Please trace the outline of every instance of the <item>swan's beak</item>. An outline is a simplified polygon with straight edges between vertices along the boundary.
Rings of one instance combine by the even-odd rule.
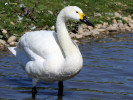
[[[94,29],[94,25],[88,20],[86,16],[84,16],[82,20],[81,18],[80,21],[88,25],[93,27]]]
[[[78,12],[78,13],[80,17],[80,21],[88,25],[93,27],[94,29],[94,25],[89,21],[85,15],[85,14]]]

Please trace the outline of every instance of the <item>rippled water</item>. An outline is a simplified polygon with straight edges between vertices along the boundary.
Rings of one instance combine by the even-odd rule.
[[[57,82],[51,83],[43,82],[39,82],[38,87],[38,92],[36,96],[36,100],[48,99],[49,100],[63,99],[64,100],[89,100],[93,99],[108,100],[132,100],[133,98],[133,33],[128,33],[130,34],[123,34],[115,35],[102,39],[98,40],[94,40],[88,41],[88,39],[81,40],[83,44],[80,47],[84,60],[84,65],[82,71],[75,77],[71,79],[64,82],[64,95],[61,99],[57,97],[57,93],[58,87]],[[26,76],[24,72],[20,67],[15,58],[9,51],[1,51],[0,54],[0,99],[9,99],[28,100],[32,99],[31,91],[32,85],[31,79]]]

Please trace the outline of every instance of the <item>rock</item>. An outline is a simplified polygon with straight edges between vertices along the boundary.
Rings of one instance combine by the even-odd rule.
[[[113,24],[117,24],[117,23],[116,19],[113,19],[112,22]]]
[[[128,23],[130,28],[133,29],[133,23]]]
[[[99,32],[102,33],[106,33],[107,31],[107,29],[95,29]]]
[[[34,26],[29,29],[34,30],[36,29],[36,26]]]
[[[124,24],[124,27],[126,31],[130,32],[131,30],[127,24]]]
[[[84,31],[82,27],[80,25],[78,28],[78,34],[80,34],[84,33]]]
[[[14,42],[14,41],[8,44],[11,46],[16,46],[17,44],[17,42]]]
[[[85,24],[81,24],[81,26],[83,29],[87,29],[88,27],[89,26]]]
[[[0,50],[3,50],[7,47],[5,45],[1,44],[0,45]]]
[[[109,25],[108,22],[104,22],[103,25],[104,29],[105,28]]]
[[[97,23],[96,28],[98,28],[98,29],[102,27],[102,24],[98,24]]]
[[[92,26],[88,26],[88,29],[91,30],[94,28]]]
[[[2,33],[5,34],[9,33],[6,31],[8,30],[3,29],[2,28]]]
[[[15,23],[11,21],[10,24],[15,25]]]
[[[89,31],[82,33],[83,36],[87,36],[91,35],[91,32]]]
[[[90,31],[92,35],[101,34],[95,29]]]
[[[11,42],[15,42],[16,40],[16,36],[13,36],[9,37],[7,42],[10,44]]]
[[[129,21],[129,17],[123,17],[122,19],[128,22]]]
[[[118,24],[112,24],[112,26],[118,28]]]
[[[122,23],[122,20],[118,20],[118,23]]]
[[[52,15],[53,15],[53,12],[49,10],[48,9],[48,13]]]
[[[0,40],[0,44],[5,45],[6,45],[6,41],[5,41],[1,39]]]
[[[111,24],[108,28],[107,26],[107,30],[110,32],[117,32],[118,28],[117,30],[117,27],[112,26]]]
[[[102,15],[99,13],[94,12],[94,16],[96,17],[100,17]]]
[[[78,39],[84,38],[83,37],[83,35],[79,34],[75,34],[75,38]]]
[[[54,30],[55,30],[55,26],[54,25],[49,29]]]
[[[123,23],[119,22],[121,23],[118,23],[118,27],[120,28],[124,28],[124,27]]]
[[[71,38],[75,38],[75,36],[75,35],[77,35],[72,32],[70,32],[70,34]]]
[[[122,15],[117,12],[114,13],[115,17],[123,18],[122,17]]]
[[[81,43],[77,40],[72,40],[77,44]]]

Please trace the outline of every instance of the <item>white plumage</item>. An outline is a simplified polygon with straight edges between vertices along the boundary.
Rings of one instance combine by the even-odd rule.
[[[57,18],[56,25],[57,33],[53,31],[47,31],[45,30],[30,32],[25,33],[20,39],[18,43],[17,47],[9,47],[9,49],[17,58],[22,67],[28,75],[29,76],[33,79],[33,86],[36,86],[38,81],[40,80],[47,81],[61,81],[66,80],[74,76],[81,70],[83,62],[81,54],[77,46],[71,39],[67,30],[65,23],[67,19],[73,19],[78,21],[82,19],[84,15],[81,9],[75,6],[67,6],[69,7],[65,7],[59,14]]]

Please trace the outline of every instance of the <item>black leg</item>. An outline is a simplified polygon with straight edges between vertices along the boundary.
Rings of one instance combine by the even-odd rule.
[[[36,94],[37,92],[37,91],[36,87],[33,87],[32,90],[32,95],[33,93]]]
[[[35,99],[37,91],[36,87],[33,87],[32,90],[32,99]]]
[[[63,81],[59,81],[58,84],[58,96],[63,96]]]

